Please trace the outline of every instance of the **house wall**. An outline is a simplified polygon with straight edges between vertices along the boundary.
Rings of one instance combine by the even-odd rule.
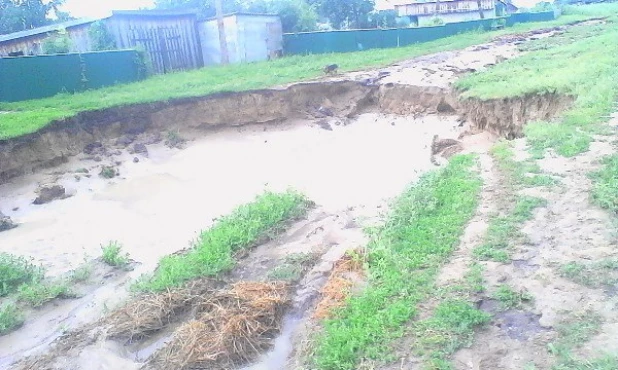
[[[436,1],[430,2],[416,3],[396,6],[396,9],[400,17],[409,16],[418,16],[440,14],[465,13],[479,10],[479,2],[475,0],[446,0],[438,2]],[[486,10],[495,10],[495,4],[494,0],[480,0],[480,8]]]
[[[212,20],[203,21],[198,23],[198,29],[200,37],[202,41],[202,52],[204,60],[204,65],[213,65],[221,63],[221,52],[218,28],[218,24],[216,19],[210,19]],[[237,63],[240,61],[238,56],[237,45],[238,34],[237,25],[237,20],[236,16],[229,16],[224,18],[225,33],[230,63]]]
[[[142,48],[146,50],[155,73],[166,73],[181,70],[203,67],[202,49],[196,25],[196,15],[191,14],[168,16],[134,15],[115,14],[105,20],[105,24],[116,40],[119,49]]]
[[[452,23],[468,21],[479,20],[481,19],[479,10],[471,12],[445,13],[440,13],[436,16],[441,19],[445,23]],[[432,14],[432,15],[418,15],[418,26],[425,26],[432,25],[436,15]],[[496,18],[496,12],[495,8],[490,10],[483,10],[484,19]]]
[[[0,56],[8,56],[9,53],[22,51],[26,55],[39,55],[44,54],[42,46],[43,42],[49,37],[49,33],[44,33],[13,40],[0,42]],[[71,52],[84,52],[91,51],[91,45],[88,33],[91,23],[67,28],[67,32],[72,41]]]

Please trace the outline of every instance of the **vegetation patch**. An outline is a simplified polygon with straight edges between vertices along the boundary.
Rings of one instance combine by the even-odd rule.
[[[129,253],[123,254],[122,251],[122,247],[117,241],[112,241],[106,245],[101,247],[102,251],[102,261],[106,264],[113,267],[123,267],[128,265],[130,261]]]
[[[587,263],[571,262],[566,264],[561,267],[560,271],[560,275],[582,285],[593,288],[607,288],[612,287],[618,283],[618,260],[612,259],[607,259],[599,261]]]
[[[508,262],[510,259],[508,250],[517,240],[521,240],[522,235],[520,230],[524,223],[532,218],[534,210],[545,205],[547,201],[540,198],[525,196],[517,196],[514,208],[509,214],[491,219],[485,239],[483,243],[474,249],[473,253],[476,258],[480,260],[491,260],[499,262]]]
[[[305,272],[309,270],[313,265],[318,257],[317,255],[309,253],[298,253],[287,256],[283,262],[269,273],[268,278],[274,281],[278,281],[295,282],[301,279]]]
[[[607,4],[594,8],[601,14],[610,16],[606,23],[580,29],[571,32],[593,33],[588,37],[574,37],[567,39],[546,39],[546,43],[555,43],[557,45],[536,50],[517,58],[499,64],[487,71],[473,74],[463,78],[457,82],[457,87],[464,91],[463,95],[484,100],[521,97],[538,94],[558,94],[576,97],[574,106],[564,114],[559,123],[538,122],[530,123],[524,129],[529,143],[537,154],[542,153],[549,148],[553,148],[561,155],[572,156],[588,150],[591,139],[590,135],[598,130],[598,123],[604,121],[612,110],[614,101],[618,95],[618,86],[614,83],[618,78],[618,60],[613,56],[618,55],[618,45],[614,42],[618,37],[618,19],[615,15],[618,8],[618,4]]]
[[[37,282],[41,280],[44,274],[44,272],[42,268],[33,264],[31,260],[6,253],[0,253],[0,298],[17,291],[22,284],[28,284]]]
[[[605,209],[609,210],[614,216],[618,216],[618,155],[613,155],[603,159],[603,168],[600,170],[591,174],[591,178],[593,181],[592,198],[594,203]]]
[[[533,296],[526,291],[517,291],[508,285],[505,284],[498,287],[498,289],[494,292],[493,297],[495,299],[500,303],[500,308],[503,310],[507,310],[521,308],[524,303],[530,302],[533,300]]]
[[[20,310],[15,304],[11,303],[6,303],[0,307],[0,336],[5,335],[18,328],[23,325],[24,321],[23,316]]]
[[[234,254],[244,251],[272,238],[279,232],[291,221],[304,216],[312,204],[305,196],[293,191],[282,193],[267,192],[259,196],[252,202],[241,206],[229,215],[219,219],[210,229],[203,231],[186,253],[167,256],[162,259],[153,275],[144,277],[133,287],[139,291],[151,292],[162,291],[179,286],[188,281],[202,277],[214,276],[222,272],[230,270],[235,264]]]
[[[477,206],[481,183],[476,168],[475,158],[471,156],[458,156],[452,158],[449,164],[441,170],[424,175],[416,185],[405,191],[392,205],[391,211],[383,226],[374,231],[369,245],[366,265],[368,284],[362,292],[349,298],[346,306],[334,312],[334,318],[324,321],[324,331],[318,338],[314,358],[315,366],[320,369],[355,369],[362,359],[386,359],[389,342],[401,335],[403,327],[417,312],[417,304],[431,294],[439,268],[448,258],[457,246],[465,226],[473,215]]]
[[[20,286],[17,295],[17,300],[27,304],[32,307],[39,307],[50,301],[51,301],[57,298],[74,298],[77,296],[72,292],[68,282],[62,281],[49,283],[47,282],[39,282]]]

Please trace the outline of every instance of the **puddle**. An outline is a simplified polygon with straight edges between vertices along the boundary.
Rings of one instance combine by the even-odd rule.
[[[531,338],[536,334],[547,330],[541,326],[539,321],[541,316],[529,312],[517,311],[512,310],[496,315],[496,325],[500,328],[512,339],[520,341],[525,341]]]
[[[301,318],[297,315],[289,315],[284,319],[281,333],[274,343],[274,348],[269,352],[261,357],[256,364],[241,369],[243,370],[283,370],[286,368],[286,364],[293,350],[292,337],[301,322]]]

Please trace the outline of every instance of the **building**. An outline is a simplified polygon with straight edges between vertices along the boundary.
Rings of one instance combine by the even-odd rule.
[[[492,18],[496,18],[496,5],[494,0],[406,0],[393,4],[400,17],[409,17],[412,23],[422,26],[440,23],[450,23],[475,20]]]
[[[68,22],[6,35],[0,35],[0,57],[23,55],[34,55],[45,54],[42,45],[46,39],[63,28],[71,40],[70,51],[79,53],[93,51],[93,44],[90,38],[89,31],[95,22],[100,21],[113,39],[118,49],[139,49],[144,51],[148,57],[152,71],[156,73],[165,73],[196,68],[221,62],[218,27],[215,19],[199,20],[197,11],[169,11],[149,10],[147,11],[114,11],[111,16],[100,19],[87,19]],[[226,35],[231,62],[250,62],[270,59],[281,54],[283,49],[283,36],[281,22],[277,15],[252,14],[237,13],[225,16]]]
[[[234,13],[224,17],[224,23],[229,59],[231,63],[253,62],[272,59],[281,55],[283,51],[283,36],[281,20],[278,15],[273,15],[242,13]],[[221,63],[221,54],[217,19],[209,19],[200,23],[199,30],[203,41],[202,50],[205,65]]]

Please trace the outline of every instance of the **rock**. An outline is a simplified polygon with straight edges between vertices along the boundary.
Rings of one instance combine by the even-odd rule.
[[[140,161],[140,159],[138,157],[134,157],[133,162],[135,163],[139,163]]]
[[[101,162],[102,160],[103,159],[99,156],[96,156],[92,159],[96,162]]]
[[[91,155],[97,153],[99,153],[103,148],[103,147],[102,143],[98,142],[87,144],[83,151],[86,154]]]
[[[326,107],[320,106],[317,111],[321,114],[325,116],[331,117],[335,115],[334,114],[332,110],[330,108]]]
[[[321,127],[321,128],[325,130],[331,131],[333,130],[331,125],[330,124],[327,120],[321,120],[316,123]]]
[[[38,205],[45,204],[58,199],[63,199],[67,197],[65,188],[63,186],[56,184],[49,184],[43,185],[37,190],[38,197],[34,200],[33,204]]]
[[[117,139],[115,145],[117,146],[126,147],[133,143],[136,139],[136,136],[134,135],[125,135]]]
[[[148,157],[149,154],[146,145],[145,145],[141,143],[138,143],[134,145],[132,151],[136,154],[140,154],[144,156],[144,157]]]
[[[158,143],[162,141],[162,136],[158,133],[154,133],[156,134],[148,134],[144,135],[140,138],[139,143],[146,145],[150,145]]]
[[[17,225],[12,221],[10,217],[6,216],[2,213],[0,211],[0,232],[6,231],[17,227]]]

